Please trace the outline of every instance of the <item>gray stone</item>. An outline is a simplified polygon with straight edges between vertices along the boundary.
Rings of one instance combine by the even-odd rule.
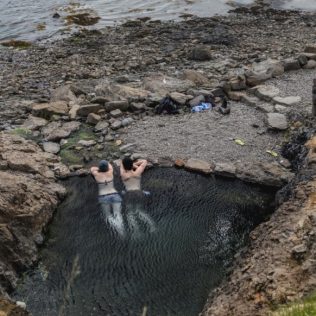
[[[116,118],[121,117],[123,114],[121,110],[117,109],[110,112],[111,117]]]
[[[254,63],[252,66],[255,73],[267,73],[272,71],[272,77],[274,77],[281,76],[284,72],[284,67],[281,61],[271,59],[267,59],[267,60],[257,63]]]
[[[308,61],[308,59],[306,55],[302,54],[298,56],[297,59],[301,66],[302,67],[306,65]]]
[[[228,163],[219,163],[215,165],[214,173],[221,176],[230,177],[235,177],[236,175],[236,167],[234,164]]]
[[[246,81],[249,86],[255,86],[261,84],[269,79],[271,79],[272,78],[273,70],[272,68],[266,71],[260,72],[256,72],[252,70],[245,71]]]
[[[267,120],[268,124],[271,129],[282,130],[286,130],[288,127],[288,122],[286,117],[284,114],[276,113],[268,113],[267,116]]]
[[[43,147],[44,151],[49,153],[56,154],[60,151],[60,145],[58,143],[52,142],[43,142]]]
[[[192,96],[188,96],[188,95],[176,92],[172,92],[174,93],[170,93],[170,95],[171,99],[172,99],[176,102],[182,105],[185,105],[186,104],[188,100],[192,99]]]
[[[305,53],[301,54],[303,55],[309,60],[315,60],[316,62],[316,53]]]
[[[120,147],[120,151],[124,153],[126,153],[133,150],[135,148],[135,144],[133,143],[129,143],[131,144],[127,144]]]
[[[127,111],[127,110],[129,106],[129,102],[126,100],[121,100],[117,101],[111,101],[106,103],[105,106],[105,110],[108,112],[115,110]]]
[[[142,103],[132,103],[131,105],[131,109],[134,111],[144,111],[145,109],[145,105]]]
[[[214,166],[207,162],[202,160],[191,158],[186,162],[184,167],[188,170],[195,171],[203,173],[208,174],[212,173],[214,169]]]
[[[89,124],[95,125],[101,120],[101,116],[97,114],[93,113],[89,113],[89,114],[86,121]]]
[[[279,113],[286,114],[288,112],[289,112],[290,109],[282,105],[278,104],[276,105],[275,106],[275,111]]]
[[[80,105],[76,104],[72,106],[69,112],[69,115],[70,119],[74,120],[76,118],[78,109],[80,108]]]
[[[257,87],[257,89],[255,91],[255,95],[259,98],[261,99],[269,102],[270,101],[280,93],[279,89],[273,86],[265,85],[264,85]]]
[[[246,80],[244,76],[238,76],[237,78],[231,79],[229,83],[230,83],[231,90],[236,91],[245,90],[247,88],[246,84]]]
[[[62,139],[69,137],[73,132],[78,130],[81,124],[82,123],[78,122],[72,121],[73,122],[68,122],[62,125],[60,122],[52,122],[50,123],[42,129],[42,133],[44,137],[47,141],[59,141]]]
[[[48,122],[47,120],[43,118],[37,117],[30,115],[27,120],[23,123],[22,127],[31,130],[37,130],[43,127],[48,124]]]
[[[315,69],[316,67],[316,60],[309,60],[306,65],[303,66],[304,69]]]
[[[51,95],[51,100],[52,102],[61,101],[71,102],[70,101],[76,102],[77,100],[76,96],[75,95],[71,89],[70,86],[61,86],[54,90]]]
[[[84,105],[80,106],[78,110],[77,111],[77,115],[80,116],[85,117],[89,115],[91,113],[98,113],[99,110],[102,109],[102,106],[98,104],[87,104],[89,105]]]
[[[121,122],[123,127],[125,127],[129,125],[134,122],[133,118],[129,117],[126,118],[121,121],[123,122]]]
[[[247,182],[255,183],[268,186],[277,187],[281,187],[292,180],[294,176],[290,171],[282,167],[278,163],[274,162],[272,163],[255,163],[257,164],[249,163],[239,163],[235,166],[237,167],[236,174],[237,178]]]
[[[55,102],[47,103],[34,104],[32,107],[32,114],[35,116],[41,117],[46,119],[50,119],[53,115],[57,114],[58,115],[67,115],[69,110],[67,102],[63,101],[59,101]]]
[[[99,121],[95,127],[94,126],[94,131],[97,132],[102,132],[102,131],[107,129],[109,127],[109,123],[106,121]]]
[[[166,96],[166,94],[174,92],[185,92],[189,89],[195,86],[195,85],[192,81],[188,80],[183,80],[176,78],[166,76],[162,75],[156,75],[154,76],[148,77],[144,79],[143,83],[145,88],[155,94],[160,96],[160,99]]]
[[[109,99],[104,97],[99,96],[94,98],[91,101],[91,103],[95,104],[106,105],[104,104],[110,101]]]
[[[191,70],[187,69],[186,71],[185,69],[181,77],[181,78],[185,80],[189,80],[193,82],[195,85],[200,86],[208,86],[210,85],[210,81],[201,73],[195,70]]]
[[[247,105],[254,107],[259,103],[260,103],[260,100],[256,97],[247,95],[243,95],[241,99],[241,101]]]
[[[294,247],[293,246],[292,253],[292,257],[297,260],[299,261],[303,259],[304,259],[305,255],[306,254],[308,250],[306,246],[307,245],[301,244],[299,245],[298,245]]]
[[[286,71],[298,70],[301,69],[301,66],[298,60],[293,58],[288,58],[283,61],[284,69]]]
[[[274,111],[274,106],[272,104],[268,103],[257,103],[255,107],[259,110],[266,113],[269,113]]]
[[[117,130],[122,127],[122,122],[120,120],[116,120],[111,124],[111,128],[114,130]]]
[[[191,51],[189,55],[189,59],[199,61],[207,61],[212,59],[212,53],[210,48],[209,47],[200,45],[201,46],[194,47]]]
[[[302,99],[300,96],[291,96],[287,97],[274,97],[273,100],[275,103],[286,106],[291,106],[296,105],[300,103]]]
[[[90,147],[96,145],[96,141],[94,140],[81,140],[77,143],[80,145],[86,147]]]
[[[193,107],[200,104],[201,102],[205,102],[205,97],[202,95],[195,97],[194,99],[190,100],[189,104],[192,108]]]

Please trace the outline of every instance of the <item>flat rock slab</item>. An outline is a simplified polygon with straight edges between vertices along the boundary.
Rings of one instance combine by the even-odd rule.
[[[48,119],[53,115],[67,115],[69,110],[67,102],[63,101],[60,101],[56,102],[46,103],[34,104],[32,107],[32,114],[35,116],[41,117],[47,119]]]
[[[107,129],[109,127],[109,123],[106,121],[101,121],[99,122],[98,122],[94,129],[95,132],[100,132]]]
[[[279,95],[280,91],[279,89],[273,86],[266,85],[262,85],[257,88],[255,92],[256,96],[261,99],[269,102],[270,101],[275,97]]]
[[[42,134],[48,142],[49,141],[58,141],[64,138],[66,138],[70,136],[73,132],[78,130],[80,127],[81,123],[79,122],[71,121],[73,122],[69,122],[62,124],[60,123],[62,122],[52,122],[45,126],[42,130]]]
[[[49,153],[56,154],[60,151],[60,145],[58,143],[52,142],[45,142],[44,141],[43,146],[44,151]]]
[[[37,130],[43,127],[48,124],[48,122],[47,120],[43,118],[37,117],[30,115],[27,120],[23,123],[22,127],[31,130]]]
[[[300,96],[294,96],[282,97],[276,96],[278,97],[274,97],[273,100],[275,103],[286,106],[291,106],[296,105],[300,103],[302,99]]]
[[[203,173],[208,174],[212,173],[214,166],[207,162],[202,160],[191,158],[186,162],[184,167],[188,170],[195,171]]]
[[[87,116],[91,113],[97,113],[103,107],[99,104],[91,104],[87,105],[84,105],[80,106],[76,113],[79,116]]]
[[[288,127],[288,122],[286,117],[284,114],[276,113],[268,113],[267,116],[267,120],[268,124],[271,129],[282,130],[286,130]]]
[[[96,141],[92,140],[80,140],[78,143],[78,144],[83,146],[86,147],[90,147],[96,145]]]

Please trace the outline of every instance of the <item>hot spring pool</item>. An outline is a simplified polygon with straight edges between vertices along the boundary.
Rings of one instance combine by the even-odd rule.
[[[70,179],[65,184],[70,192],[67,199],[61,204],[49,228],[46,241],[41,251],[41,259],[39,265],[32,271],[26,273],[14,297],[25,302],[34,316],[43,316],[114,315],[118,316],[133,315],[176,315],[187,316],[196,315],[201,311],[210,291],[218,285],[224,277],[228,265],[232,263],[233,256],[240,247],[245,244],[250,231],[273,212],[274,193],[264,188],[247,185],[239,181],[204,176],[169,168],[148,170],[143,177],[143,189],[150,191],[150,195],[135,199],[125,196],[119,214],[103,215],[97,202],[97,186],[91,177]],[[119,181],[116,186],[121,189]]]

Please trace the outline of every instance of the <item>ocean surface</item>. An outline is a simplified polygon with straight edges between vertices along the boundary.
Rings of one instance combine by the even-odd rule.
[[[206,17],[218,14],[225,14],[233,7],[243,5],[250,5],[255,0],[48,0],[0,0],[0,40],[19,39],[34,41],[73,31],[75,28],[67,23],[66,16],[75,12],[80,12],[87,11],[100,17],[99,22],[94,26],[98,28],[123,22],[127,20],[142,17],[149,17],[153,19],[170,20],[177,20],[184,14],[194,14],[202,17]],[[316,0],[270,0],[274,8],[287,9],[316,10]],[[59,14],[61,18],[52,18],[55,13]]]

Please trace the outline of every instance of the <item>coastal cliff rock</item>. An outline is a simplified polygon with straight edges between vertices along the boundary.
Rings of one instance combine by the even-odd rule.
[[[305,162],[311,176],[310,180],[300,182],[292,191],[291,198],[280,206],[268,222],[263,223],[250,234],[250,244],[247,250],[239,254],[230,276],[210,297],[203,314],[207,316],[244,315],[266,315],[272,307],[297,300],[314,291],[316,286],[315,267],[316,250],[315,243],[316,221],[315,213],[316,207],[316,172],[313,153],[316,147],[316,137],[313,137],[306,145],[310,151]]]
[[[51,219],[54,210],[58,203],[64,196],[66,192],[63,186],[56,183],[55,173],[64,166],[59,162],[59,158],[51,154],[43,152],[35,143],[26,140],[18,136],[14,136],[9,134],[0,133],[0,293],[12,290],[16,284],[18,273],[31,266],[37,259],[37,245],[42,243],[43,237],[41,233],[43,229]]]

